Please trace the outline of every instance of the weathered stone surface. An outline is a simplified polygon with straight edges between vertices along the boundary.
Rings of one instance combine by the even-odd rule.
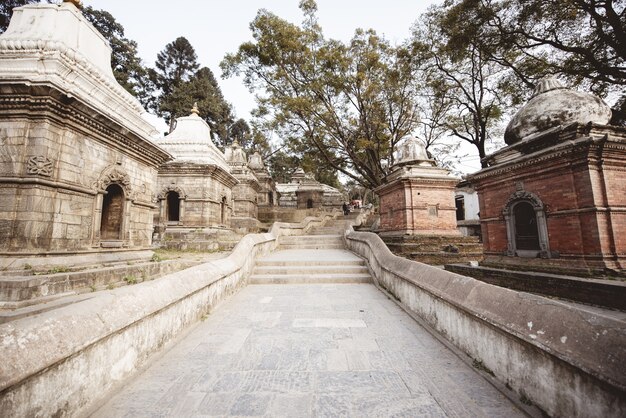
[[[505,289],[419,263],[409,261],[391,254],[379,237],[372,233],[352,232],[346,235],[348,248],[367,260],[377,284],[434,329],[509,386],[520,395],[553,416],[623,416],[626,412],[626,327],[622,321],[539,296]]]
[[[556,78],[546,78],[539,83],[531,100],[516,113],[507,126],[504,136],[506,144],[511,145],[523,139],[551,128],[577,123],[584,125],[589,123],[602,124],[607,124],[611,118],[611,109],[603,100],[592,94],[567,89]]]
[[[322,224],[324,219],[310,219],[299,225],[275,224],[270,234],[247,235],[227,258],[205,264],[152,281],[100,293],[92,299],[47,312],[43,321],[41,316],[20,319],[0,326],[0,349],[6,361],[0,362],[0,411],[13,416],[79,414],[89,408],[95,400],[130,376],[145,363],[148,357],[185,328],[213,309],[220,300],[236,291],[244,284],[257,256],[273,250],[277,236],[302,234],[305,228]]]
[[[499,416],[514,417],[523,415],[515,406],[468,365],[463,362],[384,295],[371,285],[318,285],[250,285],[222,305],[202,323],[140,376],[110,399],[95,413],[96,417],[123,416],[136,409],[156,415],[173,415],[185,398],[190,403],[187,415],[306,417],[311,416],[381,416]],[[303,321],[310,325],[301,328]]]

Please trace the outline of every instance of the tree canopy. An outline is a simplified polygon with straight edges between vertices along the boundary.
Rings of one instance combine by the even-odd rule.
[[[412,57],[407,46],[394,47],[373,31],[357,30],[352,40],[346,43],[324,37],[316,17],[316,3],[310,0],[299,3],[305,17],[302,25],[293,24],[265,10],[260,10],[251,25],[253,41],[242,44],[236,53],[228,54],[221,64],[224,76],[243,74],[245,83],[257,96],[260,115],[266,118],[280,137],[288,141],[293,139],[318,161],[371,188],[382,184],[389,165],[393,163],[393,146],[416,127]]]

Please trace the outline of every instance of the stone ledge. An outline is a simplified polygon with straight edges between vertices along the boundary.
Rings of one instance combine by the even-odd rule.
[[[327,214],[320,218],[308,218],[296,225],[275,224],[270,233],[246,235],[227,258],[207,263],[148,282],[100,293],[93,298],[40,315],[25,318],[0,325],[0,350],[3,360],[0,364],[0,410],[8,416],[51,416],[80,415],[118,384],[131,376],[148,360],[150,356],[184,329],[214,309],[220,301],[244,285],[254,266],[255,259],[273,250],[276,244],[276,238],[284,234],[295,235],[311,227],[321,225],[334,215]]]
[[[618,309],[626,312],[626,283],[612,280],[586,279],[576,277],[529,271],[515,271],[479,266],[474,267],[462,264],[451,264],[444,267],[448,271],[473,277],[484,282],[513,289],[553,296],[578,302],[591,304],[599,306]]]
[[[596,315],[556,301],[491,285],[393,255],[377,235],[364,232],[349,232],[346,236],[348,248],[367,260],[376,284],[384,288],[408,309],[416,314],[448,340],[475,360],[480,362],[500,380],[506,383],[522,397],[530,400],[552,416],[626,416],[626,324],[613,318]]]

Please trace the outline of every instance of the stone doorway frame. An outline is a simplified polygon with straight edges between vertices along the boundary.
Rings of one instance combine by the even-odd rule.
[[[118,164],[114,164],[104,169],[94,185],[97,193],[95,197],[93,210],[94,218],[92,226],[92,246],[97,248],[101,247],[106,248],[119,248],[127,246],[130,239],[129,224],[130,226],[130,216],[132,201],[132,191],[130,177],[122,167]],[[102,213],[105,193],[107,194],[106,189],[111,185],[116,185],[120,187],[123,193],[124,203],[122,210],[122,218],[120,230],[119,239],[103,240],[101,236],[101,231]]]
[[[518,190],[509,197],[502,212],[506,223],[507,239],[507,256],[513,256],[529,258],[535,258],[538,256],[542,258],[551,258],[551,254],[549,244],[545,206],[539,197],[533,193],[523,190]],[[516,240],[516,232],[514,210],[515,206],[520,203],[527,203],[531,205],[535,212],[536,217],[539,243],[539,250],[518,250]]]
[[[159,202],[159,215],[160,223],[166,225],[184,225],[185,207],[185,202],[187,198],[187,194],[179,187],[175,185],[170,185],[161,189],[161,192],[158,194],[157,198]],[[167,197],[170,192],[174,192],[178,194],[179,198],[179,220],[170,222],[168,219],[167,209]]]

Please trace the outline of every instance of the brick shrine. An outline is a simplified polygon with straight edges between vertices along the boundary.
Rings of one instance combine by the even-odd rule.
[[[567,89],[555,79],[546,79],[539,84],[532,99],[515,115],[506,131],[505,138],[508,146],[487,157],[488,166],[468,178],[479,194],[481,223],[485,254],[483,265],[585,275],[626,274],[626,128],[606,125],[611,115],[609,107],[598,98],[592,95]]]
[[[392,168],[384,184],[374,190],[380,198],[380,225],[378,231],[381,236],[421,235],[460,236],[456,220],[455,189],[458,179],[450,176],[447,170],[436,166],[435,161],[429,158],[421,142],[413,136],[404,141],[399,160]]]

